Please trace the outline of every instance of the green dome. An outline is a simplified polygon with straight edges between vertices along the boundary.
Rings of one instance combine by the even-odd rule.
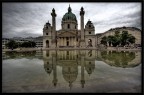
[[[77,21],[75,14],[72,13],[71,10],[70,6],[69,6],[67,14],[66,12],[62,19],[62,21],[71,20]]]

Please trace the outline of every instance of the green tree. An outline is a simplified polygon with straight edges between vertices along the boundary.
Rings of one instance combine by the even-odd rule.
[[[102,36],[101,44],[105,45],[106,47],[107,45],[107,37],[105,35],[103,38]]]
[[[110,35],[108,36],[108,40],[107,40],[109,44],[109,46],[112,46],[114,42],[114,36]]]
[[[115,42],[116,47],[117,46],[121,44],[121,36],[119,31],[115,31],[115,36],[114,34],[115,40],[114,38]]]
[[[10,49],[14,49],[18,47],[18,44],[13,40],[9,41],[6,45],[6,47],[8,47]]]
[[[128,42],[132,44],[136,42],[135,41],[136,38],[130,34],[129,33]]]
[[[121,45],[123,46],[128,45],[131,43],[131,44],[135,43],[135,40],[136,38],[130,34],[128,34],[128,31],[122,31],[122,33],[121,35],[119,31],[115,31],[115,35],[109,35],[108,37],[106,36],[103,37],[101,41],[101,44],[107,45],[107,41],[109,44],[109,46],[114,46],[115,47]]]
[[[31,47],[35,47],[36,45],[36,43],[32,41],[27,41],[29,42],[23,42],[21,45],[21,47],[26,47],[24,48]]]
[[[31,42],[31,47],[35,47],[36,45],[36,43],[32,41]]]
[[[128,40],[129,36],[128,31],[123,31],[121,35],[121,45],[124,46],[127,44],[128,44]]]

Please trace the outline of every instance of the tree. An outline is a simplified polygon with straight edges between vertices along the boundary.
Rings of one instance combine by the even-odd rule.
[[[105,35],[103,38],[102,36],[101,44],[105,45],[106,47],[107,45],[107,37]]]
[[[36,43],[32,41],[27,41],[29,42],[23,42],[21,45],[21,47],[27,47],[25,48],[30,47],[35,47],[36,45]]]
[[[112,35],[109,35],[107,39],[107,40],[109,44],[109,46],[112,46],[113,40],[114,39]]]
[[[135,43],[135,40],[136,38],[130,34],[128,34],[128,31],[122,31],[122,33],[121,35],[119,31],[115,31],[115,35],[109,35],[108,37],[106,36],[103,37],[101,41],[101,44],[107,45],[107,41],[109,44],[109,46],[114,46],[115,47],[121,45],[123,46],[128,45],[131,43],[131,44]]]
[[[14,49],[18,47],[18,44],[13,40],[9,41],[6,45],[6,47],[11,48],[9,49]]]
[[[128,31],[123,31],[121,35],[121,45],[124,46],[127,44],[128,44],[128,38],[129,36]]]
[[[123,46],[128,45],[129,45],[130,42],[131,44],[135,43],[135,40],[136,38],[130,34],[128,34],[128,31],[123,31],[121,35],[123,37],[121,39],[123,40],[121,41]]]
[[[116,31],[114,37],[115,35],[115,39],[116,43],[115,45],[118,46],[121,44],[121,38],[120,31]]]
[[[132,44],[135,43],[135,39],[137,38],[133,37],[135,36],[129,35],[128,40],[128,42]]]
[[[36,45],[36,43],[32,41],[31,42],[32,47],[35,47]]]

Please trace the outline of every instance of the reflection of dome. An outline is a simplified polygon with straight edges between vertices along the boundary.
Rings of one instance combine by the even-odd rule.
[[[69,6],[67,14],[66,12],[62,19],[62,21],[70,20],[77,21],[75,14],[74,14],[71,12],[72,10],[70,6]]]
[[[85,67],[86,70],[89,75],[92,74],[93,70],[94,72],[95,66],[95,62],[86,62]]]
[[[47,63],[44,63],[44,67],[45,71],[49,74],[51,73],[53,68],[52,69],[52,64],[48,63],[50,62],[45,62]]]
[[[71,87],[73,82],[76,80],[78,73],[78,66],[75,64],[66,64],[65,66],[65,63],[62,69],[62,72],[64,79],[68,82],[70,87]]]

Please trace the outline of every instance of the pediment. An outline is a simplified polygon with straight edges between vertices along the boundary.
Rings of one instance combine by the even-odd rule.
[[[69,32],[64,32],[58,35],[60,37],[75,37],[77,35],[75,33]]]

